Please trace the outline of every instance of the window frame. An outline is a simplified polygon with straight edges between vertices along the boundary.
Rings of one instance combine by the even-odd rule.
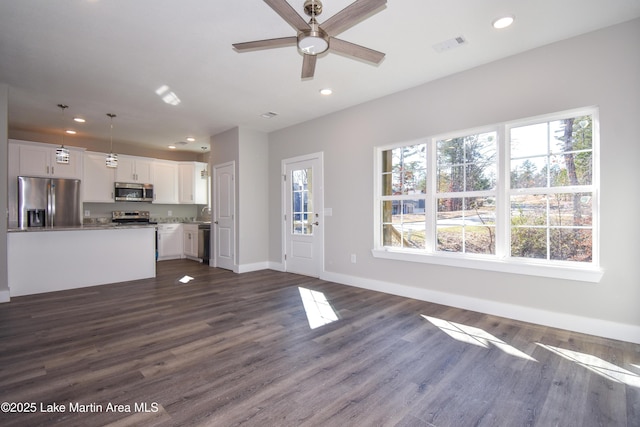
[[[599,112],[596,106],[562,111],[480,127],[457,131],[374,147],[374,243],[371,255],[378,258],[486,270],[597,283],[602,279],[603,271],[600,266],[599,250],[600,242],[599,229],[600,205],[599,201],[600,179],[599,167],[600,163]],[[593,173],[591,185],[578,187],[583,191],[592,193],[592,260],[588,263],[568,261],[513,257],[510,254],[511,225],[510,206],[511,195],[530,190],[510,189],[511,158],[509,134],[513,128],[586,115],[592,116],[592,149]],[[496,189],[495,254],[483,254],[463,252],[446,252],[437,250],[436,234],[437,202],[437,140],[455,138],[492,131],[496,131],[497,157],[497,169],[498,173]],[[382,153],[387,150],[423,143],[427,143],[427,189],[425,194],[413,195],[382,196]],[[414,199],[421,195],[425,198],[426,240],[424,249],[396,248],[382,245],[382,200]]]

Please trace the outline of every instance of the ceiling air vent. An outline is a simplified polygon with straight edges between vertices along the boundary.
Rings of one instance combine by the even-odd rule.
[[[262,114],[261,113],[261,117],[267,119],[273,118],[274,117],[278,115],[278,113],[274,112],[267,112]]]
[[[432,47],[439,53],[440,53],[462,46],[467,43],[466,39],[462,36],[459,36],[436,44]]]

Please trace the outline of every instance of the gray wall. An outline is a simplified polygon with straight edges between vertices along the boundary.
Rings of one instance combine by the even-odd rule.
[[[268,188],[268,136],[264,133],[240,127],[239,134],[239,158],[237,184],[239,188],[238,211],[238,226],[239,234],[237,239],[239,250],[238,264],[242,266],[241,271],[248,269],[262,268],[266,267],[266,261],[268,257],[268,208],[269,203]]]
[[[640,147],[640,20],[636,20],[536,49],[308,122],[270,134],[269,178],[270,208],[270,235],[269,258],[274,266],[281,260],[280,165],[282,159],[319,151],[325,153],[325,207],[333,209],[333,216],[325,219],[325,277],[358,286],[373,287],[391,293],[434,296],[449,304],[602,335],[616,335],[615,330],[623,330],[623,339],[640,342],[640,223],[632,215],[640,210],[640,196],[635,187]],[[600,107],[601,153],[601,264],[605,273],[600,283],[589,283],[373,258],[373,147],[447,132],[592,105]],[[350,263],[350,253],[357,254],[358,263]]]
[[[268,208],[269,203],[268,192],[268,139],[267,134],[249,129],[236,127],[211,138],[211,166],[235,161],[236,213],[236,255],[235,260],[239,272],[267,268],[268,250]]]
[[[215,216],[215,187],[214,167],[223,164],[233,161],[235,162],[235,169],[234,173],[237,181],[238,175],[239,153],[239,145],[240,131],[238,126],[229,130],[211,137],[211,154],[210,169],[212,177],[212,190],[211,194],[212,218]],[[238,228],[238,222],[236,219],[235,228],[235,237],[236,241],[235,256],[235,264],[237,264],[239,257],[239,245],[237,244]],[[236,215],[237,215],[239,195],[239,188],[236,181],[235,203]],[[214,237],[214,232],[212,231],[212,240]],[[215,248],[213,241],[211,247]],[[215,255],[212,251],[212,257]]]

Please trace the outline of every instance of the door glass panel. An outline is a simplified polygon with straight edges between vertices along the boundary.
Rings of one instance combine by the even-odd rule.
[[[296,234],[309,235],[313,234],[313,205],[312,168],[293,170],[291,173],[291,189],[292,195],[291,199],[292,203],[291,210],[293,219],[292,223],[292,234]]]

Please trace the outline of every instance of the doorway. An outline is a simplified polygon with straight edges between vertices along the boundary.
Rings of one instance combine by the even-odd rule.
[[[323,270],[324,262],[324,204],[323,181],[323,153],[317,153],[309,155],[282,160],[283,179],[282,196],[284,206],[283,246],[284,250],[283,261],[285,271],[315,277],[319,277]]]
[[[214,192],[213,215],[212,221],[213,225],[214,261],[214,267],[223,268],[223,269],[234,270],[236,245],[235,232],[235,162],[231,162],[218,165],[213,165]]]

